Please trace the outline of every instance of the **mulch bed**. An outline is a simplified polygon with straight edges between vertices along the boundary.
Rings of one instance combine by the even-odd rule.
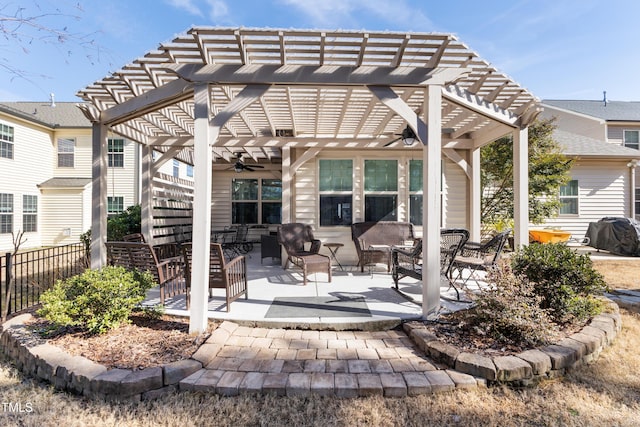
[[[137,369],[159,366],[172,362],[189,358],[209,336],[217,326],[215,322],[210,322],[206,333],[196,336],[188,334],[189,325],[187,319],[165,315],[157,319],[143,316],[131,316],[131,324],[123,325],[106,333],[99,335],[89,335],[85,332],[78,329],[66,328],[46,337],[48,342],[63,349],[69,354],[83,356],[108,368]],[[49,324],[44,319],[36,318],[32,325],[36,330],[45,330]]]

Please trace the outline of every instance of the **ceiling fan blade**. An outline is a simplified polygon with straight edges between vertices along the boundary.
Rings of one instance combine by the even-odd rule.
[[[251,172],[255,171],[255,169],[251,166],[244,165],[243,168],[245,170]]]
[[[399,138],[396,138],[392,140],[384,145],[383,146],[383,147],[387,147],[393,144],[401,139],[401,137],[397,137]]]
[[[255,164],[250,164],[252,165],[246,165],[253,168],[264,168],[264,166]]]

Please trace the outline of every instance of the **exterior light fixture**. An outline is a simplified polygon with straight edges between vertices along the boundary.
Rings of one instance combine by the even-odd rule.
[[[417,137],[411,127],[407,126],[402,132],[401,137],[402,141],[405,145],[410,146],[414,144],[417,140]]]

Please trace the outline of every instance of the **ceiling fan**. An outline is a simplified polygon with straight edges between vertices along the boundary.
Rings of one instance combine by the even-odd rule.
[[[264,168],[264,166],[258,165],[249,165],[245,164],[242,158],[242,154],[243,153],[240,152],[236,153],[236,160],[233,166],[233,170],[238,173],[240,173],[245,170],[251,172],[258,168],[260,169]]]
[[[413,144],[418,139],[415,133],[411,127],[407,125],[400,134],[394,134],[398,137],[386,143],[383,147],[387,147],[391,145],[400,140],[402,140],[405,145],[409,146]]]

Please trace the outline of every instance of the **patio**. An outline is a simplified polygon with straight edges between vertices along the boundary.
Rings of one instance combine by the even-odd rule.
[[[214,289],[214,296],[209,298],[207,317],[212,319],[232,321],[242,325],[263,327],[332,330],[386,330],[397,326],[403,321],[422,318],[422,288],[421,283],[408,277],[401,280],[399,286],[405,297],[393,289],[393,280],[385,265],[379,264],[361,274],[359,266],[343,265],[344,271],[334,263],[332,270],[332,282],[328,283],[326,274],[318,273],[309,275],[307,287],[302,284],[301,269],[290,267],[285,271],[277,259],[265,258],[261,264],[260,246],[256,245],[253,251],[246,256],[248,281],[249,299],[240,298],[232,303],[230,313],[225,310],[224,289]],[[442,297],[440,302],[441,310],[457,310],[469,306],[447,300],[455,297],[455,292],[443,281],[440,291]],[[173,315],[188,316],[183,295],[166,300],[166,312]],[[153,305],[159,303],[159,289],[154,287],[149,293],[144,304]],[[291,298],[276,308],[272,308],[275,299]],[[311,315],[304,317],[305,311]]]

